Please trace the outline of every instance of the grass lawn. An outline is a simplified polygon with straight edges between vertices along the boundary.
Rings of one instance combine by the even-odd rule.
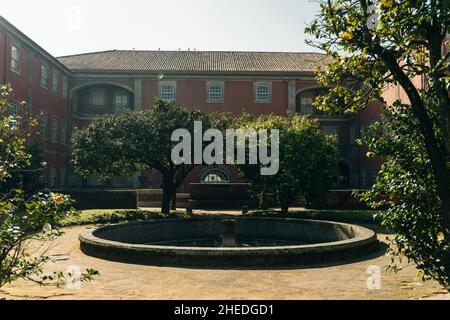
[[[374,217],[377,211],[369,210],[321,210],[306,209],[302,210],[292,210],[287,214],[283,214],[278,210],[273,210],[253,211],[248,214],[253,216],[270,217],[276,217],[297,218],[304,219],[321,220],[325,220],[348,223],[379,224],[379,221]]]
[[[338,222],[371,224],[379,222],[374,217],[376,211],[364,210],[313,210],[306,209],[302,210],[292,210],[289,214],[285,215],[277,210],[253,211],[247,214],[249,216],[272,217],[279,217],[334,221]],[[87,210],[80,211],[78,215],[69,217],[63,220],[59,225],[63,227],[77,225],[112,223],[128,221],[143,220],[154,218],[162,218],[167,217],[160,213],[160,210],[155,208],[154,210],[141,210],[131,209],[127,210],[117,209],[105,210],[101,209]],[[187,217],[185,211],[173,211],[170,216]]]
[[[161,214],[159,209],[155,209],[154,211],[148,210],[145,211],[133,209],[126,210],[120,209],[96,209],[92,210],[84,210],[80,211],[78,215],[69,217],[64,219],[59,225],[63,227],[67,226],[80,225],[94,224],[111,223],[127,221],[143,220],[153,218],[164,218],[165,216]],[[175,211],[170,214],[181,216],[184,214],[179,211]]]

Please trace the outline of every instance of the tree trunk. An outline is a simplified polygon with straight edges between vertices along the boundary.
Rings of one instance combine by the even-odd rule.
[[[264,191],[263,190],[259,196],[259,203],[258,205],[260,210],[264,210],[268,209],[267,193]]]
[[[171,210],[176,211],[177,209],[177,192],[175,187],[172,193],[171,208]]]
[[[293,198],[289,195],[284,195],[281,199],[281,208],[282,214],[287,214],[289,213],[289,209],[292,199]]]
[[[173,184],[172,179],[168,178],[164,177],[163,189],[162,209],[161,210],[162,214],[170,215],[170,208],[171,200],[173,196]]]
[[[417,89],[405,73],[401,69],[395,57],[388,52],[383,51],[381,47],[378,50],[381,56],[395,78],[406,92],[413,108],[413,112],[420,124],[419,129],[424,138],[426,150],[431,162],[431,166],[436,180],[437,190],[442,206],[442,217],[444,221],[446,232],[446,236],[450,236],[450,174],[447,165],[448,150],[439,149],[446,146],[440,146],[436,137],[432,122],[429,117],[423,101]]]

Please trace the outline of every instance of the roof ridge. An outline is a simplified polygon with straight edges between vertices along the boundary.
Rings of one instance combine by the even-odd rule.
[[[326,56],[325,53],[310,51],[257,51],[221,50],[138,50],[116,49],[106,50],[90,52],[68,55],[56,57],[59,58],[64,58],[80,56],[96,54],[115,52],[124,52],[129,53],[133,52],[146,53],[154,53],[158,52],[165,53],[223,53],[228,53],[232,54],[236,53],[251,54],[314,54]]]
[[[56,57],[57,59],[62,58],[74,57],[79,56],[89,55],[93,54],[106,53],[110,52],[121,51],[121,50],[112,49],[110,50],[105,50],[89,52],[83,53],[75,54],[60,56]]]
[[[215,51],[198,51],[124,50],[110,50],[63,57],[58,59],[72,70],[109,70],[139,72],[144,71],[165,72],[313,72],[318,66],[326,64],[328,59],[326,54],[315,52],[293,52],[289,53],[283,52]]]

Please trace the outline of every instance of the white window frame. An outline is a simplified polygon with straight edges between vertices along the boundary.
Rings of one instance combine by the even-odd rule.
[[[22,53],[22,49],[18,44],[12,43],[10,46],[10,70],[20,75],[22,71],[23,59]],[[16,58],[13,51],[17,52],[17,56]]]
[[[257,103],[271,103],[272,101],[272,83],[270,82],[255,82],[254,87],[254,102]],[[267,99],[261,99],[259,96],[259,88],[264,86],[264,87],[268,87],[268,95]]]
[[[60,74],[58,70],[57,69],[53,69],[52,72],[52,86],[51,88],[53,93],[56,94],[58,93],[59,87],[59,82]]]
[[[176,81],[165,81],[159,83],[159,96],[161,100],[168,101],[168,102],[175,101],[176,99],[177,89],[177,85]],[[163,96],[163,89],[165,86],[169,86],[173,87],[173,97],[169,98]]]
[[[40,84],[42,88],[48,89],[49,85],[49,68],[47,64],[43,62],[41,62],[41,73]],[[45,74],[43,71],[44,67],[45,69]],[[45,84],[43,81],[45,78]]]
[[[223,103],[225,98],[225,85],[223,81],[215,81],[213,82],[208,82],[207,85],[207,102],[210,103]],[[212,93],[211,90],[214,87],[220,87],[221,93],[220,91],[221,97],[217,99],[211,97]]]

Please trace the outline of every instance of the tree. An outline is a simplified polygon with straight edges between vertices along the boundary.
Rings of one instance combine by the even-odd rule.
[[[172,133],[178,129],[187,129],[194,137],[194,121],[201,121],[204,131],[211,127],[209,117],[198,110],[185,108],[174,103],[169,103],[158,99],[152,107],[147,110],[138,112],[130,112],[119,115],[109,115],[98,118],[87,128],[76,133],[73,139],[73,158],[76,169],[81,175],[96,174],[108,179],[115,175],[132,175],[139,171],[142,167],[156,170],[163,176],[163,190],[162,213],[169,214],[171,201],[176,202],[176,190],[197,164],[174,164],[172,160],[172,149],[179,142],[172,142]]]
[[[23,165],[19,165],[20,169],[14,171],[14,175],[9,179],[1,184],[0,193],[5,193],[9,190],[16,188],[21,188],[25,194],[30,195],[35,194],[38,190],[42,190],[44,186],[40,178],[42,174],[42,172],[44,165],[42,155],[42,146],[34,141],[27,139],[26,143],[26,147],[30,156],[30,162],[24,162]]]
[[[62,281],[65,275],[60,272],[37,278],[35,276],[42,276],[42,267],[49,259],[44,252],[36,252],[29,248],[30,240],[38,240],[44,243],[62,234],[57,225],[60,220],[68,215],[73,214],[72,201],[68,196],[46,192],[38,192],[31,195],[30,190],[23,190],[23,183],[17,183],[24,174],[33,167],[33,156],[30,152],[30,145],[26,143],[32,133],[28,130],[36,126],[38,122],[19,116],[9,116],[7,111],[10,107],[9,98],[13,92],[10,87],[3,84],[0,88],[0,236],[0,287],[20,278],[27,279],[40,283],[46,283],[50,280]],[[82,275],[82,280],[90,280],[98,271],[88,269],[86,274]],[[27,107],[24,103],[22,107]]]
[[[329,0],[321,2],[321,11],[306,31],[315,37],[310,43],[324,50],[331,58],[329,66],[324,70],[319,70],[318,79],[321,84],[335,84],[330,94],[317,100],[316,106],[323,110],[333,112],[355,112],[365,107],[370,99],[377,99],[385,105],[384,121],[375,125],[379,132],[382,126],[387,129],[384,136],[374,131],[365,138],[372,150],[369,154],[380,155],[386,161],[374,188],[365,198],[374,206],[382,204],[389,206],[387,212],[382,214],[383,222],[398,233],[393,242],[398,244],[394,252],[412,259],[427,276],[435,278],[448,288],[449,277],[450,207],[450,103],[447,84],[448,80],[449,54],[443,55],[443,46],[450,22],[450,3],[446,1],[382,0],[379,4],[365,0]],[[383,92],[387,85],[401,86],[409,100],[407,104],[398,101],[389,106],[383,98]],[[418,79],[423,79],[424,85],[415,86]],[[342,98],[345,103],[338,105],[336,97]]]
[[[236,165],[239,172],[244,179],[250,182],[253,193],[257,195],[260,206],[264,207],[267,194],[273,194],[280,201],[282,212],[287,213],[292,202],[298,196],[304,196],[309,204],[326,194],[337,178],[337,172],[338,154],[335,139],[322,133],[318,122],[302,116],[283,117],[272,115],[255,118],[244,115],[244,120],[237,120],[242,124],[242,129],[254,129],[258,131],[262,129],[279,129],[279,172],[275,175],[261,175],[261,164],[255,165],[248,164],[244,165]],[[264,140],[258,139],[259,149]],[[273,142],[268,140],[269,146]]]

